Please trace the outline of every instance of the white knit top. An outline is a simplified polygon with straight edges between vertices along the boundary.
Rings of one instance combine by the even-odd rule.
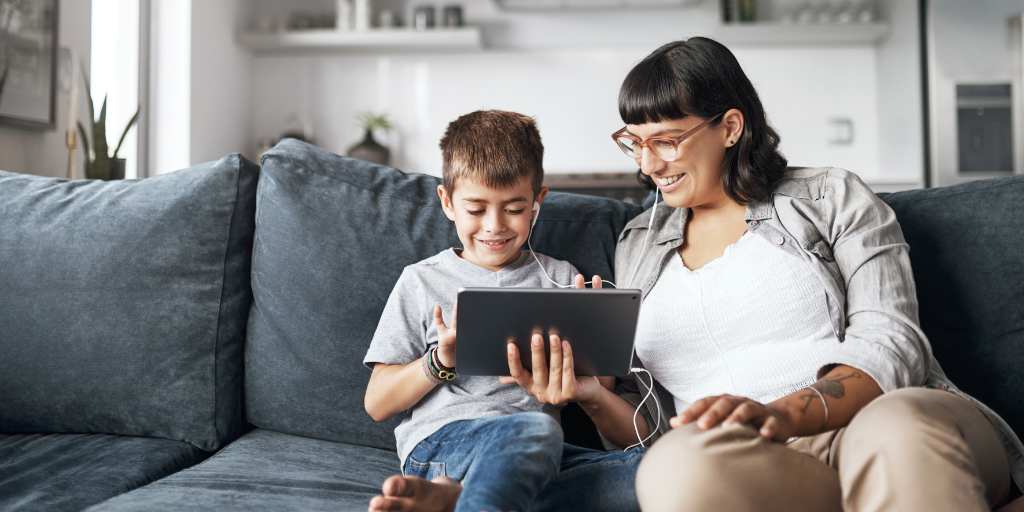
[[[654,377],[673,395],[677,411],[705,396],[727,393],[747,397],[766,403],[791,393],[814,382],[819,369],[835,361],[840,345],[830,326],[824,290],[816,279],[807,279],[810,269],[801,261],[761,237],[748,233],[727,248],[722,256],[691,272],[677,255],[669,259],[658,280],[642,305],[636,343],[637,356]]]

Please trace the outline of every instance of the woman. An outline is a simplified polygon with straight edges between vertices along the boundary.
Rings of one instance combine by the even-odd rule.
[[[514,379],[548,402],[580,401],[607,440],[623,447],[645,436],[663,434],[641,461],[635,485],[642,510],[988,510],[1013,500],[1024,482],[1024,457],[1019,439],[994,412],[956,389],[943,374],[918,323],[918,311],[907,246],[893,212],[853,174],[837,169],[787,169],[776,133],[769,126],[756,92],[729,49],[709,39],[694,38],[660,47],[631,70],[620,90],[619,109],[626,126],[612,135],[619,147],[639,164],[642,179],[656,186],[664,202],[630,222],[620,237],[615,263],[620,287],[642,288],[644,299],[636,341],[636,355],[660,386],[661,405],[679,412],[667,422],[647,400],[636,429],[631,419],[641,386],[621,386],[619,396],[596,383],[542,367],[532,375],[523,370],[514,351],[508,360]]]

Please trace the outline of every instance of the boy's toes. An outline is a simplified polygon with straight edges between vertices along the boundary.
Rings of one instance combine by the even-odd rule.
[[[380,496],[376,496],[371,500],[368,508],[369,512],[412,512],[415,508],[414,503],[408,498],[401,498]]]
[[[382,492],[385,497],[404,497],[413,496],[415,492],[416,486],[410,484],[410,480],[417,477],[407,477],[400,475],[394,475],[386,479],[382,487]]]

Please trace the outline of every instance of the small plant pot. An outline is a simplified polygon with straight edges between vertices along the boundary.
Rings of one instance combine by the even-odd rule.
[[[390,165],[390,150],[376,141],[373,136],[372,130],[367,129],[362,141],[351,147],[347,150],[347,155],[350,157],[384,165]]]
[[[118,158],[110,160],[110,169],[109,180],[123,180],[125,176],[126,163],[126,159],[122,158]]]

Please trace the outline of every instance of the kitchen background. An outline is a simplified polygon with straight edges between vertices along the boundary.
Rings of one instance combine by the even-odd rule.
[[[546,146],[545,166],[552,185],[579,189],[632,187],[633,166],[612,144],[608,134],[622,126],[616,107],[617,88],[631,66],[661,43],[702,34],[719,40],[732,49],[757,88],[791,165],[832,165],[854,170],[878,190],[895,190],[1023,171],[1020,21],[1024,0],[461,0],[290,0],[153,1],[149,0],[60,0],[62,60],[72,51],[107,89],[116,91],[120,106],[111,105],[111,123],[122,126],[139,103],[144,112],[128,143],[128,176],[159,174],[239,151],[253,158],[285,133],[299,134],[341,154],[364,138],[358,115],[368,112],[388,115],[393,128],[374,135],[391,150],[391,164],[404,170],[439,174],[441,162],[437,144],[447,123],[462,113],[483,108],[513,109],[536,117]],[[62,75],[56,129],[42,133],[0,126],[0,168],[64,176],[63,131],[70,86]],[[426,28],[427,10],[433,13],[434,28]]]

